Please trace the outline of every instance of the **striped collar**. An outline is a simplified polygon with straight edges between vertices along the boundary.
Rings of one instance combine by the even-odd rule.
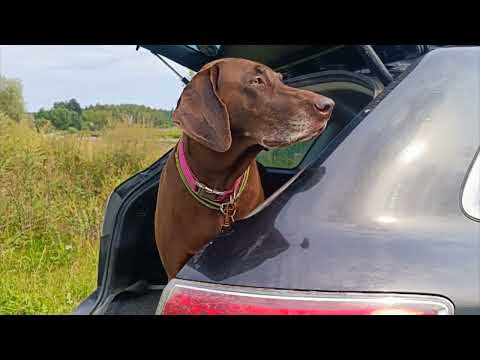
[[[220,210],[223,204],[232,203],[240,196],[243,191],[248,180],[249,172],[249,168],[237,179],[235,181],[231,189],[221,191],[211,188],[200,182],[193,172],[188,164],[185,154],[183,139],[183,136],[177,144],[175,154],[176,166],[182,181],[193,197],[197,199],[202,205]]]

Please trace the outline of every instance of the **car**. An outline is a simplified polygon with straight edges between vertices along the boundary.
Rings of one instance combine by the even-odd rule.
[[[161,58],[165,57],[196,72],[208,61],[224,57],[242,57],[264,63],[283,74],[287,84],[321,93],[335,100],[336,106],[327,130],[317,138],[305,143],[261,153],[257,158],[266,195],[266,201],[246,218],[235,223],[230,232],[220,235],[189,260],[175,278],[168,282],[157,252],[154,239],[154,216],[159,177],[169,153],[113,190],[106,205],[100,248],[97,289],[76,308],[76,314],[480,314],[480,238],[480,159],[478,155],[480,142],[480,47],[418,45],[400,46],[233,45],[149,45],[143,47]]]

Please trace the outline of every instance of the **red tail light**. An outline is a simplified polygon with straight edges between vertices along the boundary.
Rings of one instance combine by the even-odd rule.
[[[186,281],[174,279],[168,284],[163,293],[156,314],[167,315],[387,315],[391,314],[410,315],[447,315],[455,313],[453,304],[445,298],[434,296],[398,294],[346,293],[313,292],[266,289],[219,285]]]

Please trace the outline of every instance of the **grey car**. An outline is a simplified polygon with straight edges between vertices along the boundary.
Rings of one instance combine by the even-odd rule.
[[[98,287],[76,310],[77,314],[451,314],[480,314],[480,193],[480,162],[477,158],[480,140],[480,47],[395,46],[330,46],[298,45],[246,46],[158,45],[144,47],[156,55],[169,58],[195,71],[208,61],[222,57],[243,57],[262,62],[281,72],[289,85],[316,91],[334,99],[337,104],[327,130],[317,139],[287,148],[261,153],[257,159],[267,200],[247,218],[236,223],[230,232],[215,239],[191,259],[175,278],[168,283],[155,247],[153,224],[159,176],[168,154],[115,189],[110,196],[106,209],[100,248]]]

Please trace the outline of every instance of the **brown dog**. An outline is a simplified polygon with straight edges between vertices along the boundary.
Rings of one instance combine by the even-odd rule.
[[[234,220],[244,218],[265,199],[255,158],[262,149],[280,147],[311,139],[324,131],[335,103],[330,99],[312,92],[289,87],[283,84],[281,75],[264,65],[247,60],[230,58],[214,61],[204,66],[184,89],[173,115],[174,122],[183,129],[182,143],[186,160],[191,170],[198,180],[212,189],[231,189],[236,181],[249,169],[247,181],[242,193],[234,202],[234,209],[226,215],[220,211],[207,207],[195,198],[184,179],[173,154],[169,158],[161,174],[155,218],[155,232],[157,248],[169,279],[173,278],[191,256],[216,237],[234,212]]]

